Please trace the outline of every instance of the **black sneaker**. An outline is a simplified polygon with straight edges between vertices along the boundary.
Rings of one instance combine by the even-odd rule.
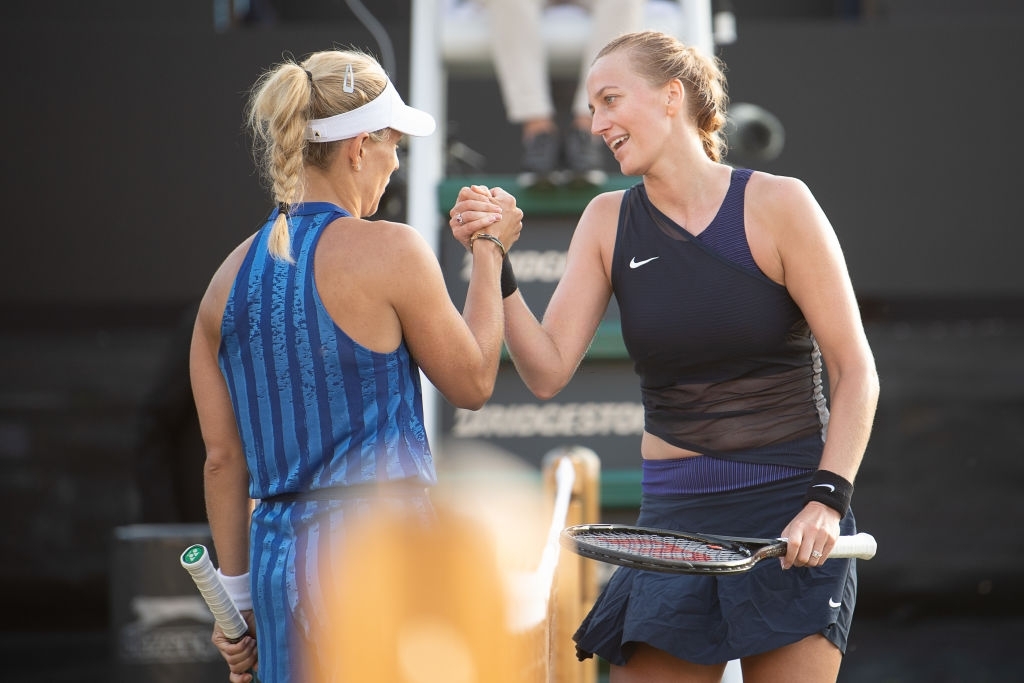
[[[524,150],[521,162],[522,171],[518,177],[519,186],[526,188],[547,188],[554,187],[558,181],[557,167],[559,156],[559,140],[556,132],[542,132],[531,137],[524,141]]]
[[[570,184],[581,185],[598,186],[606,182],[607,174],[602,170],[604,155],[604,144],[600,137],[591,134],[587,131],[572,127],[566,136],[565,143],[565,153],[567,165],[570,172]]]

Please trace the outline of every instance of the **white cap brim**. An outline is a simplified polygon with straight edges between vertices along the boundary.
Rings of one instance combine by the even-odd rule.
[[[406,105],[393,85],[389,80],[384,90],[377,98],[351,111],[342,113],[328,118],[311,120],[306,130],[305,139],[316,142],[327,142],[352,138],[360,134],[391,128],[407,135],[424,136],[432,134],[436,129],[436,123],[433,117],[426,112]]]
[[[393,106],[392,120],[389,127],[408,135],[417,136],[427,136],[433,134],[436,129],[436,122],[432,115],[422,110],[406,105],[397,91],[392,87],[395,99]]]

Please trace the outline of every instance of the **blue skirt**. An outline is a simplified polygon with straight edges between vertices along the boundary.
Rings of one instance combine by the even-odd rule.
[[[625,665],[636,642],[643,642],[683,660],[700,664],[717,664],[773,650],[820,632],[844,653],[855,605],[857,584],[855,559],[830,559],[819,567],[782,569],[778,559],[765,559],[743,574],[718,576],[669,574],[618,567],[574,636],[580,660],[596,655],[614,664]],[[732,536],[776,538],[801,508],[812,472],[762,486],[714,494],[662,496],[643,494],[638,522],[640,526]],[[855,520],[851,510],[841,522],[842,535],[856,534]]]

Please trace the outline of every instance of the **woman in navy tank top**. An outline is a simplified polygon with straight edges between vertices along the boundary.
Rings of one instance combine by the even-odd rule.
[[[731,167],[723,163],[726,86],[721,63],[659,31],[626,34],[606,45],[592,64],[587,83],[594,134],[602,138],[625,174],[643,178],[630,189],[597,195],[582,213],[569,247],[565,271],[539,323],[520,294],[505,298],[506,342],[521,378],[538,398],[551,398],[572,379],[614,294],[620,311],[623,339],[639,376],[646,423],[639,446],[643,470],[640,525],[739,536],[789,538],[789,553],[778,563],[761,563],[747,574],[718,577],[672,575],[618,568],[574,637],[580,659],[596,654],[610,662],[611,682],[719,681],[728,661],[741,660],[745,683],[836,681],[857,597],[855,560],[826,559],[837,537],[857,530],[850,504],[854,481],[868,442],[879,390],[877,374],[836,232],[805,184],[797,179]],[[463,188],[451,215],[454,236],[466,243],[496,209],[496,200],[483,187]]]
[[[430,135],[436,126],[429,114],[406,106],[377,61],[358,51],[329,50],[267,70],[254,89],[249,115],[276,205],[258,231],[234,249],[214,275],[199,309],[191,351],[191,378],[207,453],[205,476],[207,510],[216,554],[226,586],[250,623],[250,636],[232,644],[215,628],[214,639],[228,663],[233,683],[247,683],[254,663],[263,683],[315,680],[327,602],[319,567],[336,559],[345,529],[385,504],[419,520],[432,518],[427,491],[437,476],[424,425],[420,369],[451,404],[470,409],[480,408],[493,392],[502,347],[503,323],[499,278],[505,251],[518,240],[522,214],[509,194],[498,197],[503,211],[487,223],[488,237],[474,241],[472,271],[463,314],[453,305],[432,247],[408,224],[370,219],[399,163],[397,151],[402,135]]]

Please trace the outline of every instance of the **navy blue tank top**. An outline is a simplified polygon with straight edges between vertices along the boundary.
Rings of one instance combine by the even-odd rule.
[[[801,312],[785,288],[763,274],[753,260],[746,238],[744,219],[744,193],[751,170],[735,169],[728,193],[715,218],[697,238],[667,217],[650,202],[642,182],[627,190],[622,199],[612,266],[612,286],[620,311],[623,339],[641,382],[646,431],[676,446],[708,455],[748,462],[772,462],[800,467],[816,467],[820,458],[828,415],[822,388],[820,351]]]

